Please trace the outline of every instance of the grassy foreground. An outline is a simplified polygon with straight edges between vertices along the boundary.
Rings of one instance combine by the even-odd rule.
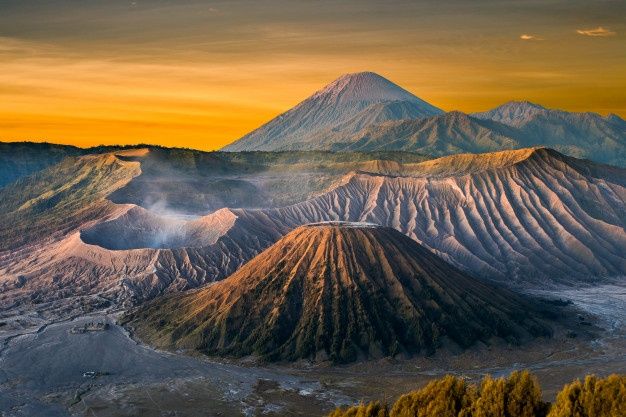
[[[527,371],[515,371],[507,378],[494,379],[487,375],[479,384],[469,384],[463,379],[449,375],[431,382],[423,388],[404,395],[391,405],[378,401],[345,408],[339,408],[330,413],[328,417],[621,417],[626,416],[626,375],[611,375],[605,378],[599,378],[593,375],[587,376],[584,381],[576,380],[564,386],[553,404],[547,403],[542,400],[541,388],[536,378]]]

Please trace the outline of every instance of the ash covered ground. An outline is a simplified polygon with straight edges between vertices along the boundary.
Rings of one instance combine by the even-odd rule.
[[[431,379],[451,372],[477,380],[484,374],[503,375],[515,369],[528,368],[537,374],[544,388],[546,398],[550,400],[563,384],[589,373],[604,374],[626,372],[625,326],[626,322],[626,285],[603,285],[576,290],[542,291],[540,295],[572,301],[580,312],[572,319],[591,324],[580,324],[580,335],[572,338],[557,333],[553,340],[538,342],[522,348],[483,346],[466,353],[438,355],[420,359],[365,362],[347,366],[272,365],[260,366],[245,361],[236,363],[188,356],[181,353],[157,351],[134,340],[126,330],[115,323],[120,312],[93,313],[62,321],[40,317],[33,311],[18,316],[2,317],[3,326],[0,332],[0,411],[2,416],[162,416],[301,415],[320,416],[337,406],[383,396],[391,398],[422,385]],[[594,328],[593,337],[584,337],[590,327]]]

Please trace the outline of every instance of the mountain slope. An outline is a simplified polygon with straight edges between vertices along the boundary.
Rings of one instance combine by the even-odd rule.
[[[525,102],[509,102],[488,112],[472,114],[477,118],[490,120],[506,124],[518,130],[518,147],[539,146],[547,146],[574,157],[585,158],[613,165],[626,166],[626,122],[614,114],[604,117],[596,113],[587,112],[581,113],[574,113],[544,108],[536,104]]]
[[[410,176],[399,177],[359,174],[346,178],[344,184],[324,195],[300,204],[264,212],[261,221],[266,223],[268,218],[281,227],[328,220],[364,221],[392,227],[411,237],[458,267],[468,270],[477,275],[525,286],[540,283],[544,284],[622,275],[626,272],[626,171],[566,157],[548,149],[527,149],[482,155],[462,155],[443,158],[414,165]],[[250,217],[262,217],[255,213],[249,212]]]
[[[504,290],[484,284],[465,275],[413,241],[392,229],[360,224],[322,223],[297,228],[225,280],[198,291],[155,302],[128,317],[139,336],[164,347],[196,349],[208,354],[241,356],[256,354],[270,360],[329,359],[336,362],[352,361],[360,357],[378,357],[403,353],[430,352],[448,339],[466,349],[478,340],[488,341],[492,337],[515,339],[529,335],[546,335],[550,331],[540,321],[531,304]]]
[[[383,121],[431,116],[441,113],[439,109],[425,102],[388,80],[374,73],[363,72],[344,75],[288,111],[278,116],[254,131],[222,149],[226,151],[281,150],[293,150],[320,149],[315,143],[314,138],[329,132],[341,132],[352,133],[373,122],[379,123]]]
[[[484,152],[540,146],[550,147],[571,156],[591,159],[598,162],[626,166],[626,122],[617,115],[602,116],[595,113],[573,113],[550,109],[528,102],[509,102],[489,111],[468,115],[456,111],[446,114],[377,74],[364,72],[344,75],[301,103],[223,149],[227,151],[323,150],[346,151],[354,150],[367,151],[403,150],[439,156],[468,152]]]
[[[324,131],[312,136],[308,143],[297,145],[309,149],[328,149],[336,151],[408,151],[435,156],[443,156],[464,153],[479,153],[539,146],[550,147],[568,155],[626,167],[626,122],[615,115],[604,117],[594,113],[573,113],[547,109],[531,103],[521,102],[511,102],[489,112],[470,115],[455,111],[429,117],[405,118],[381,122],[370,120],[350,125],[361,129],[340,128],[330,131]]]
[[[526,101],[510,101],[506,103],[486,112],[473,113],[472,116],[480,119],[491,120],[511,126],[518,127],[539,114],[550,111],[548,109],[537,104]]]
[[[141,174],[124,187],[109,196],[109,200],[118,204],[136,204],[160,214],[204,215],[225,207],[252,208],[263,208],[287,205],[302,201],[311,196],[322,193],[337,179],[351,171],[369,167],[376,161],[421,161],[427,158],[420,155],[402,152],[377,152],[373,153],[349,152],[335,153],[326,151],[312,152],[206,152],[184,149],[167,149],[151,148],[149,153],[137,159],[141,165]]]
[[[69,156],[78,156],[84,153],[85,151],[77,147],[65,145],[58,145],[47,143],[24,142],[4,143],[0,142],[0,188],[15,181],[16,180],[42,170],[59,162]]]
[[[103,294],[119,303],[135,303],[168,292],[180,291],[223,279],[299,225],[323,221],[364,221],[394,228],[462,270],[468,271],[478,278],[496,280],[520,288],[545,288],[610,279],[626,275],[626,170],[567,157],[549,149],[537,148],[484,154],[457,155],[419,163],[391,161],[360,164],[360,171],[346,175],[329,190],[311,199],[285,207],[259,210],[225,208],[192,221],[173,220],[132,204],[114,204],[104,198],[141,173],[140,163],[109,155],[83,157],[56,173],[55,186],[49,187],[46,175],[21,190],[0,191],[0,204],[9,215],[2,225],[5,250],[0,250],[0,307],[43,299],[50,300],[87,294]],[[84,170],[91,173],[67,189],[62,187]],[[42,203],[22,212],[16,209],[29,201]],[[97,163],[110,170],[107,176],[98,176]],[[66,203],[80,196],[79,202],[78,207]],[[42,211],[31,211],[35,208],[49,207]]]
[[[450,112],[440,115],[424,118],[386,122],[382,124],[371,124],[355,134],[348,136],[340,134],[336,137],[331,137],[332,149],[336,151],[367,150],[378,150],[382,149],[400,151],[414,151],[434,156],[443,156],[452,154],[474,152],[487,152],[510,148],[517,148],[519,144],[516,130],[500,123],[477,119],[460,112]],[[322,139],[319,143],[324,144],[326,140]]]
[[[124,161],[112,154],[79,156],[70,157],[57,164],[29,176],[24,177],[3,188],[0,200],[0,237],[0,251],[17,248],[25,244],[70,232],[90,221],[101,220],[119,209],[104,198],[115,190],[123,186],[140,173],[139,163]]]
[[[94,301],[101,304],[102,296],[118,303],[135,303],[168,291],[178,291],[198,286],[227,276],[281,236],[279,231],[263,230],[252,236],[254,225],[247,226],[231,211],[223,208],[228,204],[261,204],[265,207],[276,205],[276,201],[302,201],[311,193],[319,194],[333,182],[351,170],[365,168],[371,171],[388,170],[400,161],[419,161],[425,159],[418,155],[386,153],[242,153],[204,152],[178,149],[144,148],[120,150],[67,159],[40,172],[21,179],[0,189],[0,296],[0,309],[7,307],[19,308],[22,303],[38,302],[55,303],[59,300],[83,297],[91,298],[76,304],[81,308]],[[180,216],[189,212],[212,213],[209,217]],[[240,227],[227,234],[236,219]]]

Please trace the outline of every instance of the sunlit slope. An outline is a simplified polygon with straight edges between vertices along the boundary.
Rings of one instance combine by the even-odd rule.
[[[123,186],[140,173],[139,163],[123,161],[113,154],[106,154],[67,158],[56,165],[4,187],[0,193],[0,237],[0,251],[13,248],[42,239],[46,240],[54,235],[59,236],[81,227],[88,221],[100,220],[119,208],[105,199],[109,194]]]
[[[110,153],[69,159],[36,175],[24,179],[0,191],[0,206],[6,214],[0,221],[3,233],[0,238],[0,303],[17,306],[22,302],[49,301],[86,294],[101,294],[112,300],[135,302],[169,291],[178,291],[220,279],[234,271],[264,248],[275,242],[287,230],[256,230],[254,225],[238,219],[238,228],[229,231],[237,217],[232,211],[220,208],[240,200],[228,200],[234,195],[244,195],[251,205],[273,206],[273,199],[303,199],[311,193],[319,193],[352,169],[363,167],[374,169],[387,166],[388,162],[376,162],[378,157],[410,162],[424,160],[422,156],[413,154],[309,153],[207,153],[189,150],[148,148],[122,150]],[[212,215],[191,219],[179,215],[197,211]],[[214,184],[221,181],[227,183],[227,187],[215,188]],[[151,209],[137,206],[134,201]]]
[[[304,224],[332,220],[372,222],[397,229],[456,266],[480,278],[492,279],[525,288],[579,283],[622,276],[626,273],[626,249],[625,170],[567,157],[553,151],[541,148],[476,155],[460,155],[422,162],[372,161],[359,162],[361,170],[343,176],[336,173],[333,187],[311,199],[280,208],[260,209],[224,208],[195,219],[165,217],[134,204],[114,204],[104,198],[140,176],[142,156],[116,156],[112,154],[82,158],[41,177],[31,177],[21,191],[0,192],[0,200],[8,215],[3,218],[4,248],[16,248],[0,252],[1,301],[13,303],[29,300],[62,298],[80,294],[104,293],[121,302],[137,302],[167,292],[196,287],[228,276],[293,229]],[[280,175],[291,176],[288,169]]]
[[[443,112],[375,73],[346,74],[291,109],[222,149],[229,151],[331,150],[336,151],[410,151],[437,157],[462,153],[489,152],[538,146],[550,147],[570,156],[592,159],[597,162],[626,166],[626,121],[614,114],[605,116],[591,112],[569,112],[547,108],[528,102],[509,102],[484,113],[467,114],[457,111]]]
[[[626,188],[626,171],[567,157],[547,149],[540,148],[480,155],[463,155],[425,162],[412,167],[414,176],[394,177],[364,174],[355,174],[346,178],[344,183],[325,195],[293,206],[264,212],[238,212],[239,216],[259,223],[270,229],[288,228],[315,221],[331,220],[366,221],[395,228],[456,265],[480,276],[522,284],[532,282],[548,284],[563,281],[622,275],[626,272]]]
[[[505,338],[509,341],[522,339],[530,335],[546,335],[550,332],[539,317],[536,306],[507,291],[483,283],[467,276],[412,240],[393,229],[359,224],[332,224],[325,223],[298,227],[225,280],[198,291],[153,302],[129,317],[138,335],[162,347],[194,349],[212,355],[244,356],[254,354],[270,360],[327,359],[338,362],[400,354],[429,353],[443,344],[450,342],[466,349],[478,340],[487,341],[494,337]]]
[[[314,222],[334,220],[371,222],[395,228],[441,256],[458,267],[481,277],[499,280],[518,286],[552,285],[565,282],[578,282],[622,275],[626,270],[626,243],[624,206],[626,175],[624,170],[566,157],[550,150],[540,148],[478,155],[468,154],[394,167],[384,163],[384,168],[401,170],[404,176],[390,176],[366,173],[354,173],[346,176],[329,192],[304,202],[282,208],[266,210],[229,209],[232,225],[217,242],[238,242],[247,248],[247,253],[258,253],[282,235],[300,225]],[[97,239],[118,234],[111,232],[117,227],[115,220],[100,226],[89,242],[107,247],[107,243]],[[137,244],[146,238],[142,229],[128,229],[137,231],[136,239],[130,236],[128,249],[142,247]],[[195,241],[191,238],[185,245],[193,246]],[[242,253],[239,260],[242,264],[247,260]]]

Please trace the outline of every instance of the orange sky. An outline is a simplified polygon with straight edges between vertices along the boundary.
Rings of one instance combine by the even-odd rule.
[[[44,2],[38,9],[9,1],[0,18],[0,140],[41,140],[87,146],[144,142],[209,150],[221,147],[292,106],[345,72],[375,71],[444,110],[481,111],[515,98],[573,111],[614,112],[626,118],[626,49],[623,36],[626,31],[624,2],[540,1],[524,6],[515,1],[502,8],[490,2],[389,2],[395,7],[384,7],[376,2],[269,2],[265,3],[188,1],[170,2],[165,0],[150,2],[89,2],[90,8],[70,1]]]

